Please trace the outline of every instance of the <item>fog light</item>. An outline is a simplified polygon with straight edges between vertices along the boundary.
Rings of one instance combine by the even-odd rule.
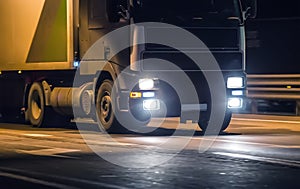
[[[243,77],[229,77],[227,80],[227,88],[243,88],[244,86]]]
[[[228,108],[242,108],[243,104],[243,99],[239,98],[229,98],[228,101]]]
[[[154,88],[154,80],[152,79],[140,79],[139,82],[139,86],[140,90],[150,90]]]
[[[143,103],[143,109],[146,110],[159,110],[160,108],[160,104],[159,100],[155,99],[150,99],[152,100],[144,100]]]

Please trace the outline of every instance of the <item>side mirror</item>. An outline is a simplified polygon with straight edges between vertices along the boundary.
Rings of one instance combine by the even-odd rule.
[[[106,9],[107,15],[109,22],[115,23],[120,21],[121,18],[123,18],[127,20],[130,19],[130,15],[128,9],[127,11],[128,7],[127,0],[106,0]]]
[[[244,17],[245,19],[250,18],[255,18],[257,14],[257,0],[243,0],[242,2],[243,8],[244,12],[243,10]]]
[[[129,10],[126,9],[123,5],[119,5],[119,9],[120,9],[118,13],[123,19],[128,20],[130,19],[130,15]]]

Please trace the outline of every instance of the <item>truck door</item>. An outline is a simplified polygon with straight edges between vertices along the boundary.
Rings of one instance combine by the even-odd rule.
[[[88,49],[100,38],[117,28],[127,25],[129,22],[128,20],[124,20],[120,14],[119,16],[117,8],[119,1],[101,0],[81,0],[79,5],[80,9],[80,23],[79,32],[80,58],[82,58]],[[104,48],[101,53],[102,57],[100,55],[99,57],[104,59]]]

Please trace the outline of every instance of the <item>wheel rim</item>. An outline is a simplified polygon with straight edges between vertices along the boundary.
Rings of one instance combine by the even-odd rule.
[[[110,93],[106,91],[104,95],[102,96],[100,104],[100,118],[102,122],[102,123],[106,123],[110,122],[112,114],[112,99],[111,101]]]
[[[31,106],[31,110],[33,118],[37,120],[38,119],[40,118],[42,112],[41,103],[41,99],[38,93],[38,91],[34,91],[32,97]]]

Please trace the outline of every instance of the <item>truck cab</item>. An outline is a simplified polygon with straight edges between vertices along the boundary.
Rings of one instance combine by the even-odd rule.
[[[114,109],[114,116],[112,116],[108,107],[112,106],[113,100],[107,101],[110,91],[95,98],[96,110],[101,125],[110,130],[116,125],[122,125],[122,121],[114,117],[124,111],[129,113],[141,123],[146,123],[152,117],[179,117],[182,123],[189,121],[199,124],[201,130],[206,130],[211,120],[221,118],[219,131],[225,130],[229,125],[232,112],[244,108],[244,101],[246,85],[245,68],[245,39],[244,20],[255,13],[255,4],[251,1],[241,2],[237,0],[205,0],[201,1],[191,0],[185,2],[168,0],[162,1],[152,0],[110,1],[82,0],[80,8],[87,7],[88,12],[102,9],[102,16],[95,17],[94,13],[87,13],[82,10],[80,14],[84,13],[88,17],[94,16],[83,23],[87,23],[88,27],[84,26],[84,32],[79,27],[79,36],[83,36],[82,33],[89,33],[88,39],[97,39],[115,29],[128,26],[123,35],[122,41],[127,41],[128,47],[117,53],[113,53],[114,47],[119,45],[117,40],[112,43],[104,39],[103,56],[120,77],[124,71],[133,76],[129,79],[121,78],[122,82],[114,82],[107,84],[112,88],[112,83],[116,83],[118,92],[117,97],[120,101],[113,103],[118,105]],[[89,50],[81,48],[92,46],[82,44],[79,52],[86,52]],[[99,81],[95,88],[101,88],[101,82],[106,79],[95,79]],[[81,70],[92,65],[82,63]],[[106,57],[105,52],[109,52],[111,57]],[[104,92],[95,91],[95,96]],[[82,56],[82,60],[90,59]],[[217,109],[225,111],[216,112]],[[106,107],[100,107],[105,103]],[[199,39],[199,43],[194,42]],[[87,72],[83,74],[93,74]],[[125,104],[122,108],[120,104]]]
[[[175,0],[53,0],[24,2],[16,0],[0,1],[1,15],[0,22],[3,28],[0,64],[0,87],[6,93],[1,93],[0,118],[11,112],[22,112],[25,119],[33,126],[40,127],[50,124],[55,125],[67,122],[71,119],[92,118],[99,123],[100,128],[109,132],[131,127],[146,125],[152,117],[179,117],[182,123],[189,121],[199,124],[202,130],[212,129],[218,132],[226,129],[230,121],[232,110],[237,111],[244,108],[245,86],[245,40],[244,21],[247,17],[255,15],[255,0],[190,0],[184,1]]]

